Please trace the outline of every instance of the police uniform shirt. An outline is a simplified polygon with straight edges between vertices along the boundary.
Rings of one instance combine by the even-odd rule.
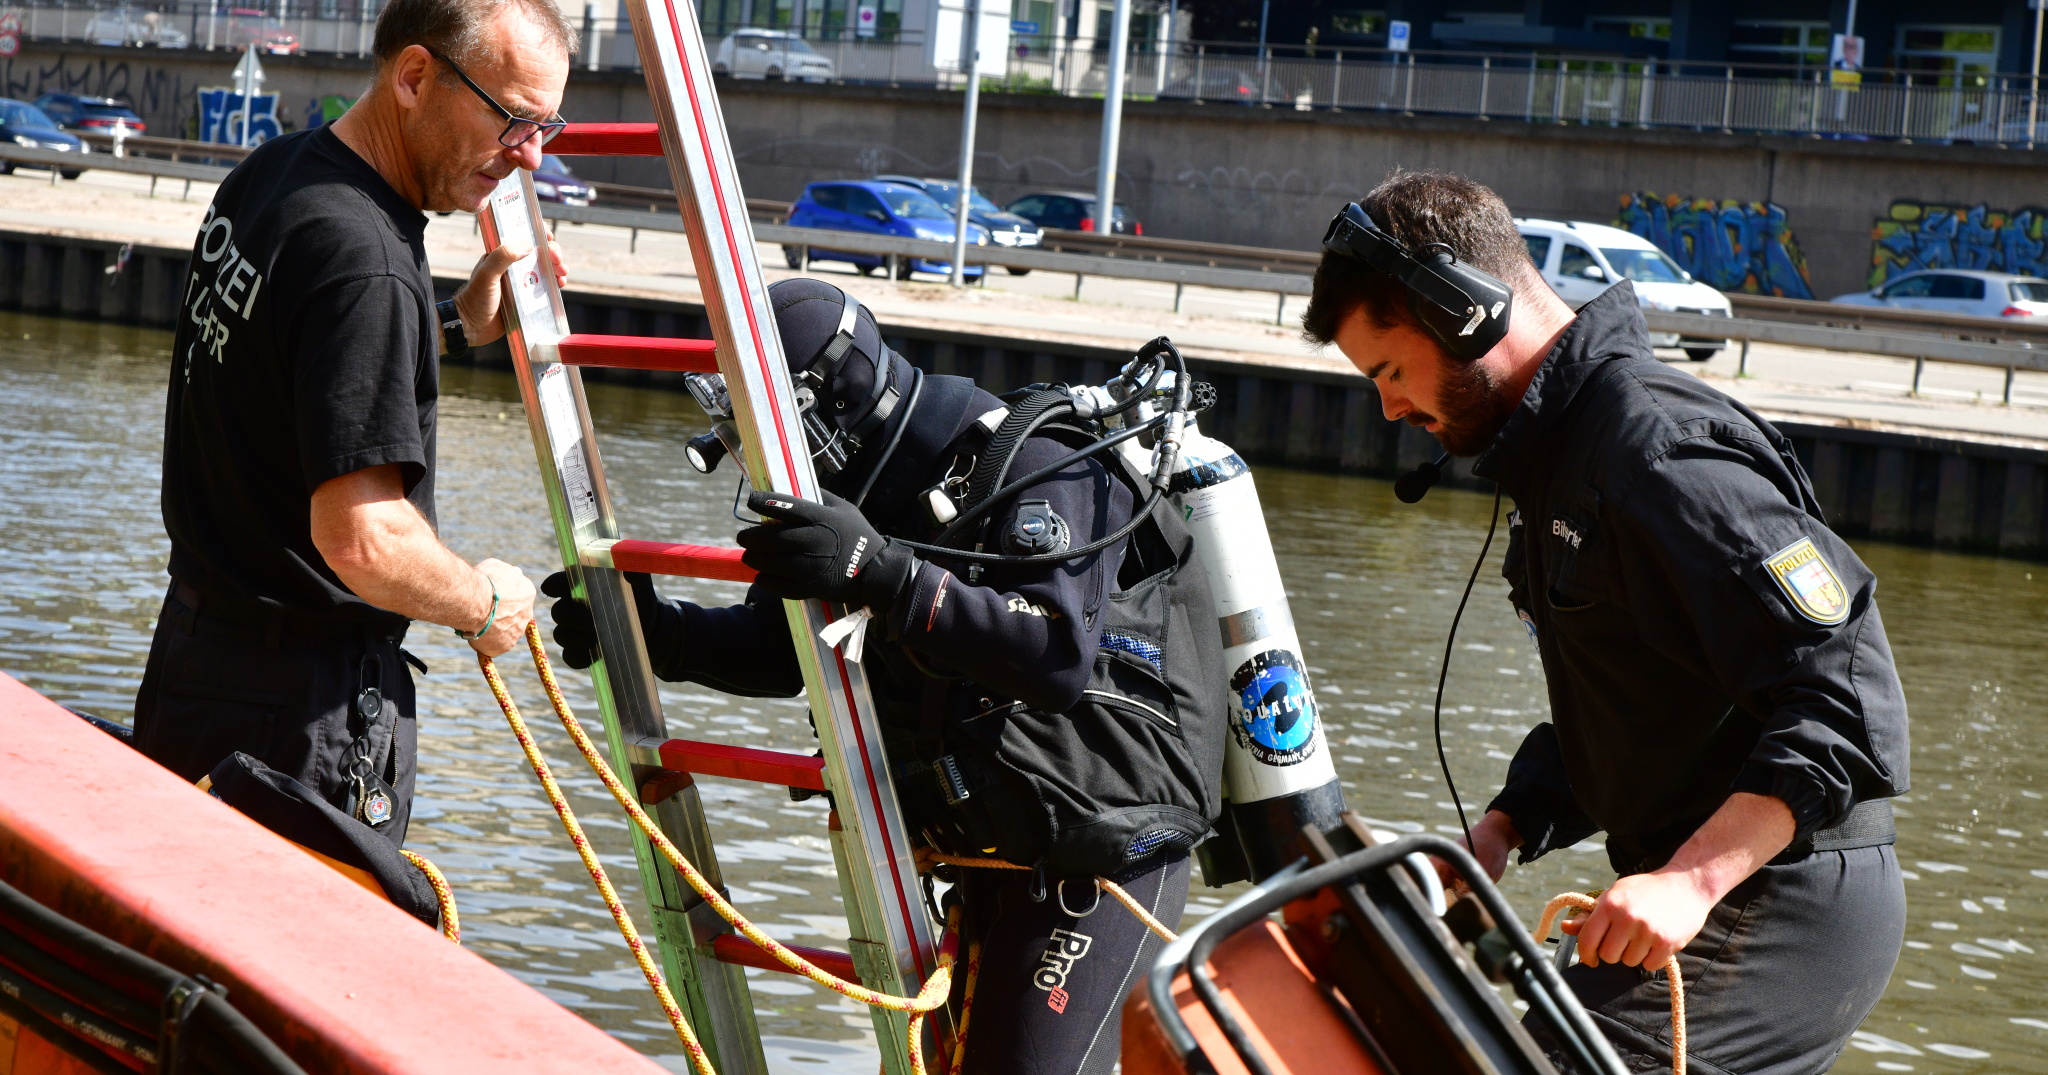
[[[1908,788],[1907,711],[1875,600],[1875,576],[1827,525],[1789,441],[1747,407],[1653,357],[1632,285],[1621,283],[1586,305],[1542,365],[1506,426],[1473,468],[1514,500],[1504,569],[1513,603],[1543,660],[1553,720],[1532,730],[1511,763],[1505,788],[1490,806],[1508,812],[1524,842],[1522,862],[1604,830],[1611,861],[1622,874],[1660,866],[1735,791],[1777,796],[1791,808],[1799,842],[1841,823],[1855,804],[1901,794]]]
[[[199,232],[183,284],[166,417],[162,510],[171,542],[170,573],[211,600],[241,605],[257,602],[304,617],[402,630],[405,619],[365,603],[343,585],[311,542],[310,501],[314,489],[330,479],[379,465],[398,464],[408,500],[432,524],[437,392],[437,323],[423,242],[426,219],[327,127],[275,138],[257,149],[221,184]]]

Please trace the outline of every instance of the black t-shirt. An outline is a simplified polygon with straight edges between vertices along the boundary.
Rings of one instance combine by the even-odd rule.
[[[422,240],[426,219],[330,130],[324,127],[271,140],[255,151],[222,183],[201,227],[184,282],[167,409],[161,509],[172,541],[170,573],[209,600],[244,605],[255,603],[329,621],[399,624],[404,620],[350,593],[320,555],[310,537],[310,494],[330,479],[374,466],[400,464],[409,501],[432,523],[438,366],[433,291]]]

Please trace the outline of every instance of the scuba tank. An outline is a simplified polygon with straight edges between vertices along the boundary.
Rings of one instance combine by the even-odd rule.
[[[1212,887],[1243,879],[1262,880],[1304,854],[1303,826],[1322,832],[1337,824],[1345,806],[1252,474],[1230,445],[1202,433],[1191,415],[1182,429],[1180,451],[1168,487],[1168,499],[1194,536],[1197,556],[1206,567],[1223,642],[1229,726],[1224,776],[1225,810],[1217,836],[1198,851],[1206,880]],[[1135,462],[1150,454],[1129,442],[1122,449]],[[1142,404],[1132,415],[1134,425],[1150,416]],[[1170,372],[1156,391],[1171,391]]]

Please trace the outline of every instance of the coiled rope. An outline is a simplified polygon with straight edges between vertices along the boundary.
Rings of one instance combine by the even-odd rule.
[[[1687,1043],[1684,986],[1679,963],[1675,953],[1668,958],[1664,968],[1669,982],[1672,1034],[1672,1075],[1687,1075]],[[1548,935],[1560,912],[1567,909],[1589,912],[1596,906],[1596,899],[1588,894],[1569,892],[1554,896],[1545,906],[1533,937],[1540,945]]]
[[[445,877],[437,867],[424,857],[412,851],[401,849],[400,854],[424,875],[435,893],[441,916],[440,932],[449,940],[459,945],[461,936],[459,917],[452,889]]]
[[[913,1072],[925,1075],[921,1028],[926,1014],[946,1003],[959,941],[957,910],[950,914],[935,969],[916,997],[902,997],[876,991],[830,974],[779,943],[740,913],[705,879],[651,819],[606,762],[569,707],[551,668],[537,624],[529,624],[525,637],[542,685],[556,714],[582,756],[640,830],[705,902],[744,936],[793,971],[848,998],[880,1008],[909,1013],[907,1048]],[[700,1075],[717,1074],[645,945],[539,750],[491,658],[479,654],[479,664],[493,694],[649,984]]]

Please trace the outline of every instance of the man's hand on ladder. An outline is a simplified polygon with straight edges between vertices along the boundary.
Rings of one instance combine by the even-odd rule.
[[[456,309],[462,320],[464,334],[469,345],[473,347],[493,342],[504,336],[505,330],[501,312],[503,296],[502,281],[505,273],[512,265],[532,251],[509,244],[502,244],[487,253],[477,262],[468,281],[454,296]],[[568,278],[558,245],[549,232],[548,247],[558,286],[565,286]]]

